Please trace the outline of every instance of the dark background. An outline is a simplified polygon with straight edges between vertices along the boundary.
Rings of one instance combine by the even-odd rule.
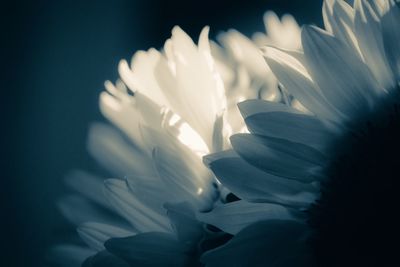
[[[86,133],[90,122],[102,120],[98,107],[98,96],[106,79],[116,80],[118,61],[123,58],[130,59],[135,50],[153,47],[160,48],[174,25],[179,25],[196,40],[203,25],[211,25],[211,39],[220,31],[235,28],[247,34],[263,30],[262,14],[270,8],[279,14],[288,13],[294,14],[299,22],[321,24],[321,1],[257,0],[235,1],[231,0],[173,1],[129,1],[125,0],[103,1],[84,1],[51,0],[45,1],[22,1],[3,6],[2,25],[2,47],[3,69],[1,114],[5,114],[2,130],[2,152],[1,209],[1,252],[5,255],[0,258],[0,266],[40,266],[46,248],[57,242],[57,235],[67,225],[55,207],[55,202],[64,191],[62,179],[69,170],[77,168],[88,169],[96,168],[96,164],[91,160],[86,151]]]

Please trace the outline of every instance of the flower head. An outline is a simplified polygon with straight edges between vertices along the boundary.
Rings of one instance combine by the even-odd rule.
[[[67,185],[76,193],[63,199],[59,204],[61,210],[70,221],[78,226],[78,234],[89,247],[60,246],[56,249],[59,253],[68,255],[70,265],[87,258],[83,266],[94,266],[106,262],[123,266],[131,264],[170,264],[177,266],[198,264],[197,259],[201,253],[225,242],[231,236],[210,230],[197,220],[195,212],[211,210],[220,197],[225,198],[211,172],[202,164],[201,157],[208,153],[218,152],[229,147],[228,133],[238,130],[232,125],[244,125],[242,119],[232,116],[233,109],[227,108],[227,102],[233,103],[232,92],[235,86],[222,77],[218,64],[235,69],[235,65],[229,65],[226,57],[218,60],[214,60],[208,39],[208,26],[200,34],[198,45],[179,27],[172,29],[172,37],[166,41],[162,52],[155,49],[136,52],[130,63],[122,59],[119,65],[120,78],[115,84],[109,81],[105,83],[106,90],[100,94],[100,110],[113,125],[98,123],[92,125],[89,132],[88,148],[93,157],[112,175],[119,178],[106,179],[84,171],[73,171],[66,179]],[[250,87],[242,87],[243,96],[249,96]],[[259,57],[263,61],[260,51],[253,47]]]
[[[396,226],[398,220],[389,212],[397,207],[392,197],[398,184],[396,165],[400,163],[397,152],[400,147],[398,139],[400,120],[398,109],[399,101],[399,52],[394,47],[399,39],[400,14],[398,6],[392,1],[355,1],[353,7],[341,0],[324,1],[323,13],[326,30],[306,25],[301,32],[303,52],[268,47],[264,50],[267,63],[285,89],[307,109],[306,113],[286,105],[258,100],[247,101],[238,104],[251,134],[237,134],[230,137],[233,149],[208,156],[204,159],[221,182],[240,199],[218,207],[207,213],[198,213],[200,219],[236,236],[224,246],[203,255],[203,262],[208,266],[216,266],[233,263],[240,266],[342,266],[391,266],[398,261],[390,241],[397,240],[400,234]]]

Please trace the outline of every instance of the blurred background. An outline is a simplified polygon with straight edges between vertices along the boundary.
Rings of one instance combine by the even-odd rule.
[[[321,24],[321,11],[322,1],[258,0],[237,1],[233,0],[171,1],[135,1],[131,0],[95,1],[40,0],[36,1],[17,1],[3,7],[2,26],[7,28],[3,33],[6,47],[2,51],[5,64],[1,108],[6,117],[3,124],[5,134],[2,140],[4,171],[2,175],[1,194],[2,218],[1,252],[5,254],[0,259],[0,266],[43,266],[43,256],[48,247],[60,241],[59,237],[69,226],[57,211],[55,204],[57,200],[65,191],[62,179],[70,169],[94,169],[99,168],[86,152],[86,133],[91,122],[103,120],[98,108],[98,96],[106,79],[115,80],[117,76],[117,64],[121,58],[129,59],[137,49],[161,48],[174,25],[179,25],[196,40],[203,25],[211,26],[210,38],[214,38],[219,31],[235,28],[249,36],[255,31],[264,31],[262,17],[265,10],[274,10],[280,15],[287,13],[293,14],[300,24],[307,23]]]

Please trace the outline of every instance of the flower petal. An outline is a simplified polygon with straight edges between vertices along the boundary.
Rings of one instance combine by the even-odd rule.
[[[217,227],[226,232],[234,235],[249,225],[260,221],[269,220],[300,220],[300,218],[296,216],[294,210],[291,210],[280,205],[268,203],[252,203],[242,200],[233,202],[217,206],[211,211],[206,213],[197,213],[198,220]]]
[[[324,24],[327,31],[331,33],[352,49],[361,57],[361,50],[360,52],[358,41],[353,31],[354,27],[354,10],[349,4],[342,0],[326,0],[323,4],[323,12]]]
[[[92,201],[101,206],[110,208],[109,203],[105,199],[103,193],[103,185],[104,179],[96,176],[87,172],[79,170],[75,170],[70,172],[67,176],[65,180],[66,185],[72,189],[86,198]]]
[[[265,202],[278,203],[289,206],[304,207],[311,203],[315,200],[317,188],[309,184],[305,184],[294,180],[278,177],[262,171],[249,164],[239,157],[227,157],[211,162],[210,167],[221,183],[234,193],[234,194],[243,199],[254,202]]]
[[[246,100],[237,104],[242,115],[245,120],[249,117],[259,113],[270,112],[289,112],[300,113],[299,111],[287,105],[280,103],[267,101],[259,99],[252,99],[250,100]]]
[[[350,117],[353,117],[368,108],[368,102],[373,96],[375,97],[379,87],[371,76],[367,67],[358,57],[354,52],[335,37],[322,30],[312,26],[304,26],[302,33],[302,41],[306,60],[313,80],[317,82],[322,92],[329,102],[344,114]]]
[[[107,199],[108,199],[118,213],[129,221],[134,227],[136,229],[141,232],[156,231],[162,231],[167,232],[171,230],[169,222],[166,216],[164,216],[152,210],[144,203],[143,203],[136,198],[129,189],[125,181],[117,179],[107,179],[105,182],[105,191]]]
[[[400,9],[394,1],[391,0],[386,2],[388,2],[388,6],[386,11],[382,17],[381,20],[382,33],[386,55],[392,70],[398,82],[400,79],[400,51],[399,47],[400,39],[400,29],[399,25],[400,21]]]
[[[327,146],[328,146],[331,139],[333,138],[332,133],[317,117],[304,114],[300,114],[297,112],[281,112],[268,112],[260,113],[247,117],[245,121],[248,129],[251,133],[278,138],[286,139],[290,141],[307,145],[321,151]]]
[[[211,205],[214,192],[211,189],[211,175],[208,170],[201,165],[201,162],[199,158],[197,165],[201,167],[197,171],[194,167],[183,159],[183,154],[176,154],[175,151],[166,150],[161,148],[157,148],[153,150],[153,159],[160,177],[165,184],[172,193],[172,195],[179,197],[179,201],[187,201],[195,205],[201,209],[207,209]],[[191,160],[189,156],[186,160]]]
[[[183,202],[179,203],[166,203],[164,206],[167,211],[167,214],[171,221],[174,230],[180,242],[185,245],[192,248],[196,246],[203,233],[203,229],[201,223],[196,219],[195,212],[194,208],[190,204]]]
[[[90,247],[97,251],[101,251],[105,249],[103,244],[107,240],[113,237],[125,237],[130,236],[134,234],[133,232],[113,225],[95,222],[86,222],[78,226],[77,231],[82,240],[86,242]]]
[[[265,50],[266,54],[264,55],[268,64],[273,72],[286,89],[310,111],[317,116],[321,117],[321,118],[335,121],[338,120],[338,113],[323,97],[310,76],[306,68],[294,57],[284,52],[274,48],[268,47]]]
[[[112,173],[117,176],[122,177],[128,174],[135,173],[153,173],[151,164],[144,153],[127,140],[124,137],[119,131],[105,124],[95,123],[89,128],[88,147],[90,154]]]
[[[116,220],[121,220],[120,216],[116,216],[110,212],[110,210],[105,209],[91,202],[87,199],[81,196],[77,195],[71,195],[63,198],[57,203],[57,205],[64,217],[73,224],[78,225],[88,221],[96,221],[104,223],[108,223],[112,224],[116,223]],[[79,207],[79,209],[76,208]]]
[[[237,153],[241,156],[249,163],[271,174],[304,182],[314,182],[317,178],[315,175],[318,170],[326,164],[326,158],[318,151],[306,145],[292,142],[287,140],[269,137],[265,137],[248,134],[237,134],[232,136],[231,137],[231,143]]]
[[[368,2],[360,0],[355,0],[355,7],[356,12],[355,19],[355,29],[358,41],[364,60],[381,86],[384,88],[392,88],[394,85],[394,78],[390,68],[386,60],[380,24],[379,19],[372,9]]]

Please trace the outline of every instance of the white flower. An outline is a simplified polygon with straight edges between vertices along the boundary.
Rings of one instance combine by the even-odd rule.
[[[109,240],[107,249],[129,262],[141,263],[141,258],[134,259],[134,255],[153,248],[145,245],[152,240],[165,239],[156,252],[158,260],[170,261],[181,264],[187,261],[186,256],[182,254],[178,259],[170,255],[165,258],[160,258],[164,250],[171,246],[178,246],[186,253],[196,248],[195,244],[199,241],[199,233],[204,232],[194,217],[194,211],[210,209],[218,198],[218,194],[213,175],[202,163],[201,156],[212,151],[221,151],[226,145],[225,131],[229,128],[223,118],[226,107],[225,93],[223,83],[215,69],[209,46],[207,26],[201,33],[198,47],[178,26],[172,30],[172,38],[166,41],[163,52],[153,49],[137,52],[132,59],[131,67],[125,60],[120,62],[119,69],[121,80],[114,84],[106,82],[106,91],[100,95],[100,106],[102,113],[119,129],[103,124],[95,124],[90,128],[88,147],[92,155],[113,175],[125,179],[108,179],[103,183],[103,179],[81,171],[72,173],[66,183],[79,194],[65,198],[60,204],[60,208],[70,221],[78,225],[78,232],[81,238],[95,251],[101,252],[105,249],[104,243],[111,238],[126,238]],[[132,243],[132,250],[137,246],[142,247],[142,251],[130,251],[130,261],[119,254],[124,247],[125,242]],[[100,257],[116,257],[102,252],[87,262],[96,260]]]
[[[400,57],[398,46],[400,39],[400,11],[394,1],[377,0],[371,1],[356,0],[353,7],[341,0],[326,0],[323,7],[324,20],[326,31],[312,26],[306,26],[301,30],[303,52],[290,51],[269,47],[265,49],[266,61],[280,82],[311,114],[306,114],[287,105],[259,100],[244,101],[239,106],[251,134],[237,134],[230,137],[233,149],[207,156],[205,160],[223,185],[232,191],[240,200],[216,207],[210,212],[198,214],[198,218],[236,236],[224,246],[203,255],[203,262],[208,266],[234,265],[239,266],[313,266],[316,260],[320,266],[392,266],[398,259],[392,245],[399,237],[398,220],[392,213],[399,203],[391,197],[397,193],[398,179],[400,118],[398,110],[399,103]]]
[[[284,15],[281,20],[278,17],[274,12],[269,11],[264,14],[264,22],[267,34],[261,33],[255,33],[252,40],[235,30],[230,30],[224,33],[219,34],[218,38],[223,48],[212,42],[212,51],[213,55],[216,59],[217,66],[220,73],[224,80],[228,102],[228,107],[229,113],[228,120],[235,132],[242,131],[243,126],[236,104],[246,99],[262,99],[279,102],[287,101],[287,95],[278,88],[278,81],[268,66],[259,48],[266,45],[278,46],[285,49],[294,50],[301,50],[300,28],[293,17],[290,15]]]

